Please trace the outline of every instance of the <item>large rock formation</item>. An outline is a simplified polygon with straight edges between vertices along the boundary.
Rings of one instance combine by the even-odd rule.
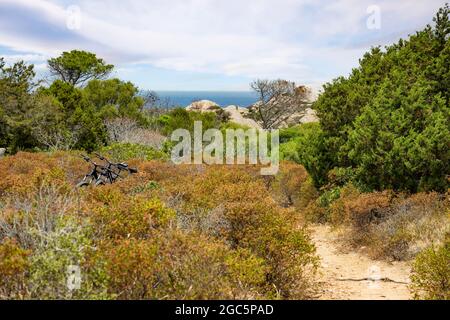
[[[216,103],[212,101],[208,100],[199,100],[201,101],[196,101],[187,107],[186,108],[187,111],[209,112],[216,112],[216,111],[221,109],[219,105]]]
[[[230,121],[240,125],[258,129],[262,129],[262,126],[256,121],[250,118],[250,109],[233,105],[222,108],[215,102],[208,100],[200,100],[193,103],[186,107],[186,111],[207,112],[214,112],[221,116],[223,116]],[[302,123],[315,122],[319,122],[314,110],[309,108],[304,111],[306,112],[292,114],[292,115],[278,127],[281,128]],[[255,111],[259,105],[257,103],[249,107]]]
[[[249,112],[250,111],[246,108],[240,107],[233,105],[231,105],[227,107],[223,110],[229,114],[229,121],[245,126],[252,128],[261,129],[261,126],[255,121],[254,120],[247,117]]]
[[[306,108],[303,112],[298,112],[294,113],[288,117],[285,121],[281,122],[277,127],[279,129],[285,128],[296,125],[301,124],[315,122],[319,122],[319,120],[314,110],[310,108]]]

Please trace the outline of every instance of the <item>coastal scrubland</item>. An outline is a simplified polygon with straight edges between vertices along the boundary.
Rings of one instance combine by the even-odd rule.
[[[357,252],[375,261],[408,263],[411,267],[409,290],[415,299],[450,299],[450,113],[449,102],[450,74],[449,9],[448,4],[440,9],[430,26],[385,48],[376,47],[365,54],[351,74],[326,84],[313,107],[320,122],[300,124],[280,129],[280,149],[282,161],[277,176],[260,176],[259,165],[174,165],[170,159],[173,143],[169,138],[173,131],[181,128],[193,131],[195,121],[201,121],[204,129],[246,128],[232,122],[220,108],[213,112],[194,112],[181,107],[166,109],[151,92],[143,93],[132,83],[107,77],[114,68],[92,53],[75,50],[49,60],[49,68],[53,71],[54,81],[47,86],[35,80],[34,66],[19,62],[7,67],[0,59],[0,147],[7,149],[0,163],[0,299],[315,299],[321,295],[318,271],[322,263],[310,230],[319,225],[325,226],[338,236],[336,240],[343,251]],[[111,185],[76,188],[76,184],[89,170],[89,165],[78,155],[97,151],[116,161],[126,161],[139,171]],[[75,290],[68,281],[75,275],[82,280]]]

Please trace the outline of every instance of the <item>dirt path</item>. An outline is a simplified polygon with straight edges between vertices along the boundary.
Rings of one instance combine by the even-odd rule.
[[[317,248],[317,253],[321,258],[322,262],[320,281],[322,285],[322,293],[319,299],[362,300],[400,300],[409,299],[410,295],[407,286],[409,282],[409,277],[410,269],[407,264],[402,262],[390,263],[372,260],[365,256],[357,252],[343,253],[339,251],[336,242],[336,235],[331,232],[328,226],[316,225],[312,227],[312,236]]]

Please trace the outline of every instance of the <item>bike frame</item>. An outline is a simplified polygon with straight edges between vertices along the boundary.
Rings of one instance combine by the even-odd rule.
[[[95,181],[95,185],[99,185],[108,183],[113,184],[117,179],[122,178],[119,174],[123,171],[128,171],[130,174],[138,172],[136,169],[128,168],[128,165],[120,163],[113,163],[101,155],[96,153],[96,156],[101,160],[106,162],[108,166],[99,165],[86,155],[82,155],[83,159],[87,162],[92,164],[94,167],[90,173],[85,176],[78,186],[86,186],[91,184]],[[114,169],[119,170],[115,173]]]

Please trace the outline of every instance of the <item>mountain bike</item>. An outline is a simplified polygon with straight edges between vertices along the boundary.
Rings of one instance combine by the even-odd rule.
[[[109,161],[108,159],[97,153],[96,154],[97,158],[107,163],[107,165],[100,165],[93,161],[86,155],[82,155],[84,160],[90,163],[94,166],[93,170],[83,178],[83,180],[76,186],[81,187],[87,186],[93,184],[97,186],[99,185],[112,184],[118,180],[122,178],[121,174],[124,170],[130,174],[134,174],[138,172],[137,168],[132,168],[126,163],[114,163]]]
[[[124,171],[128,172],[130,174],[134,174],[138,172],[139,171],[135,168],[131,168],[128,164],[123,162],[119,163],[113,163],[108,160],[108,159],[97,153],[94,154],[101,160],[106,162],[107,164],[107,169],[112,171],[114,173],[116,173],[116,175],[112,175],[116,178],[114,179],[121,178],[120,173]],[[118,170],[118,172],[113,171]]]
[[[97,185],[101,185],[105,184],[102,178],[101,178],[105,173],[105,167],[96,163],[86,155],[81,155],[82,158],[87,162],[93,165],[93,168],[91,172],[84,176],[84,177],[77,185],[77,187],[83,187],[88,186],[92,184]]]

